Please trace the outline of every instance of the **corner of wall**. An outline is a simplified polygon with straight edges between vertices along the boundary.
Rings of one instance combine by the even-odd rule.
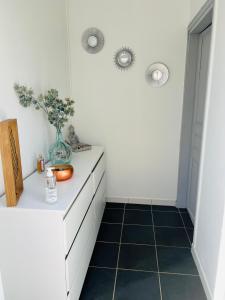
[[[65,6],[65,13],[66,31],[66,56],[67,54],[66,61],[67,67],[68,85],[68,91],[70,97],[72,94],[72,76],[71,71],[72,73],[71,66],[71,54],[70,37],[70,7],[69,0],[64,0]]]
[[[195,247],[193,245],[191,251],[191,252],[199,273],[202,283],[204,290],[206,294],[208,300],[213,300],[213,296],[208,283],[206,274],[205,273],[200,260],[197,252]]]

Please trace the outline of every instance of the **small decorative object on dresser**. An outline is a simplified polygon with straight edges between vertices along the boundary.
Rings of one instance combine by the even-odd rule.
[[[91,145],[79,142],[79,137],[78,137],[75,132],[74,126],[70,125],[68,129],[69,134],[68,132],[67,142],[71,147],[73,152],[79,152],[89,150],[91,149]]]
[[[66,98],[63,100],[59,98],[58,91],[54,89],[48,90],[46,94],[42,95],[41,93],[38,97],[34,97],[32,89],[21,85],[15,84],[14,88],[19,99],[20,104],[24,107],[27,107],[32,105],[38,110],[42,110],[46,113],[48,117],[48,121],[56,128],[56,142],[50,147],[49,152],[49,158],[53,164],[57,164],[68,163],[71,161],[72,150],[70,146],[64,141],[62,134],[62,129],[68,120],[68,118],[74,115],[74,110],[73,106],[74,102],[71,98]]]
[[[41,155],[43,154],[40,154],[37,159],[37,171],[39,174],[45,171],[45,161],[43,156]]]
[[[52,171],[56,177],[56,181],[63,181],[67,180],[71,178],[73,174],[73,166],[68,164],[60,164],[62,165],[57,165],[51,166],[49,167],[53,170]]]
[[[3,170],[5,187],[6,199],[7,206],[16,206],[21,194],[22,194],[23,188],[22,170],[20,152],[17,122],[16,118],[11,120],[7,120],[0,122],[0,139],[1,141],[0,145]]]

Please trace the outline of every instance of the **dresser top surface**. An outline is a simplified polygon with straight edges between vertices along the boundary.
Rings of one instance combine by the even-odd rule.
[[[103,147],[93,146],[91,150],[81,152],[73,154],[73,158],[71,164],[74,168],[74,173],[72,178],[66,181],[62,182],[57,182],[57,202],[53,204],[50,204],[45,201],[45,174],[39,174],[36,172],[24,180],[24,190],[20,198],[16,207],[11,208],[7,208],[5,201],[5,196],[0,198],[0,209],[12,209],[16,210],[25,209],[39,210],[52,212],[56,212],[60,213],[64,215],[69,209],[72,204],[78,195],[95,166],[104,151]]]

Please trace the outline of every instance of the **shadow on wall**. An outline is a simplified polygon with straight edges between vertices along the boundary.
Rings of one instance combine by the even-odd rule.
[[[5,299],[4,296],[3,288],[1,276],[1,272],[0,274],[0,300],[4,300]]]

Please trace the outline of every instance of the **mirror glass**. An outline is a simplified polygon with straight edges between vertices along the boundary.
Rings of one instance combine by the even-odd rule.
[[[92,35],[88,37],[88,41],[87,41],[89,46],[94,48],[95,47],[97,46],[98,42],[98,40],[96,36]]]
[[[118,58],[118,62],[121,66],[125,67],[129,66],[129,63],[130,65],[132,59],[131,54],[127,51],[123,51],[119,53]]]

